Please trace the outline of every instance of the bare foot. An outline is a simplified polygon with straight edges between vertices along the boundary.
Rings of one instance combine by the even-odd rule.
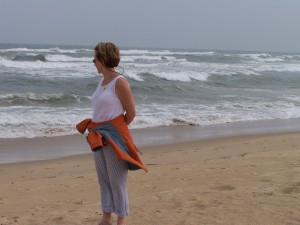
[[[103,212],[103,216],[101,220],[98,224],[99,225],[112,225],[112,216],[110,212]]]
[[[104,222],[102,221],[97,224],[99,225],[112,225],[112,222]]]

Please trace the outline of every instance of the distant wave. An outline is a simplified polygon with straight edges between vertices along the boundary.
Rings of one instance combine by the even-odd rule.
[[[45,56],[42,54],[31,55],[27,55],[21,54],[22,55],[17,55],[12,58],[13,61],[40,61],[45,62],[46,60]]]
[[[158,60],[160,59],[154,56],[162,56],[162,58],[166,58],[168,56],[174,57],[178,56],[182,57],[187,56],[212,57],[221,58],[225,58],[229,59],[232,57],[236,57],[243,61],[247,62],[249,61],[265,63],[280,62],[284,62],[287,60],[300,60],[300,55],[288,55],[284,54],[280,55],[274,55],[267,53],[246,53],[242,54],[236,53],[232,54],[216,52],[212,51],[202,51],[204,52],[196,51],[186,51],[156,50],[121,50],[121,54],[125,61],[131,62],[139,59],[152,60]]]
[[[218,63],[196,62],[191,62],[183,60],[176,61],[171,59],[171,61],[167,60],[155,61],[148,61],[148,63],[130,62],[121,62],[122,67],[125,69],[125,73],[128,77],[138,81],[144,80],[138,74],[147,73],[152,74],[160,78],[168,80],[173,80],[189,82],[193,79],[201,81],[206,79],[212,75],[226,76],[239,75],[260,75],[265,72],[300,72],[300,63],[270,63],[250,64],[244,63],[236,64]],[[78,77],[90,77],[97,76],[97,72],[90,61],[90,58],[74,58],[67,56],[57,56],[51,57],[40,55],[35,56],[30,56],[26,57],[27,61],[23,61],[24,57],[16,57],[12,60],[0,59],[0,68],[4,71],[12,71],[16,72],[16,69],[21,70],[24,74],[24,76],[36,76],[37,74],[41,77]]]
[[[126,55],[143,55],[147,54],[162,55],[168,55],[172,54],[172,52],[168,50],[154,51],[156,50],[151,51],[153,50],[144,50],[133,49],[129,50],[120,50],[120,53]]]
[[[58,61],[43,61],[39,60],[35,61],[20,61],[10,60],[2,59],[4,60],[0,60],[0,66],[8,68],[17,68],[26,70],[45,69],[64,69],[80,67],[81,66],[86,65],[86,62],[74,61],[56,62]]]
[[[139,50],[135,49],[137,50],[121,50],[121,54],[128,55],[164,55],[212,55],[216,53],[212,51],[206,52],[207,51],[202,52],[198,52],[190,51],[191,52],[184,51],[180,52],[180,51],[160,50]]]
[[[173,71],[175,72],[169,71],[171,72],[154,72],[153,75],[159,78],[160,78],[171,81],[178,81],[187,82],[191,82],[192,80],[205,81],[208,79],[209,75],[209,74],[205,72],[187,71]]]
[[[250,59],[254,61],[263,62],[283,62],[285,61],[284,57],[280,56],[276,57],[271,56],[270,54],[262,53],[260,54],[238,54],[238,56],[239,56],[246,59]]]
[[[74,57],[63,55],[46,55],[45,58],[47,61],[54,62],[89,62],[89,64],[92,60],[92,58],[88,57]]]
[[[92,58],[90,57],[74,57],[66,55],[60,54],[46,54],[38,53],[40,54],[28,53],[27,54],[21,53],[23,54],[18,54],[11,58],[12,61],[22,61],[27,62],[25,61],[31,62],[38,61],[47,62],[45,61],[54,62],[91,62]],[[7,59],[8,59],[8,57],[4,58]]]
[[[26,48],[14,48],[4,49],[0,49],[0,52],[31,52],[48,53],[75,53],[73,54],[80,52],[93,52],[93,50],[91,49],[61,49],[57,47],[53,48],[41,49],[38,48],[36,49]]]
[[[146,76],[152,76],[157,78],[166,80],[171,81],[191,82],[192,80],[205,81],[209,78],[209,74],[205,72],[187,71],[174,71],[164,72],[154,71],[150,73],[149,72],[145,73],[135,73],[126,71],[125,76],[136,81],[144,81],[143,77]]]
[[[125,68],[125,76],[136,81],[144,81],[144,77],[140,74],[150,74],[160,79],[183,82],[190,82],[194,80],[205,81],[209,79],[213,76],[225,76],[244,75],[249,76],[256,75],[261,75],[266,72],[300,72],[300,55],[264,53],[239,53],[207,51],[188,51],[137,49],[121,50],[121,61],[120,65]],[[50,48],[11,48],[7,49],[0,49],[0,66],[1,70],[8,74],[24,72],[24,76],[47,78],[64,77],[64,78],[93,77],[98,75],[91,61],[93,57],[93,50],[76,48],[72,49]]]
[[[134,62],[139,63],[139,65],[144,62],[150,63],[154,61],[165,62],[177,62],[188,61],[185,59],[177,59],[176,57],[172,56],[162,56],[144,55],[134,55],[132,56],[122,56],[121,58],[121,62],[130,63],[130,62]],[[144,65],[146,64],[141,64]],[[147,65],[149,65],[148,63]]]
[[[284,99],[291,100],[298,103],[299,105],[300,103],[300,96],[292,95],[286,95],[288,96],[283,96]]]
[[[123,62],[132,62],[142,60],[153,61],[157,61],[162,60],[162,57],[160,56],[154,56],[150,55],[152,56],[142,55],[135,55],[133,56],[123,56],[122,59]]]
[[[15,93],[11,94],[0,94],[0,106],[11,106],[22,105],[26,106],[33,105],[63,105],[67,104],[78,103],[91,100],[89,98],[89,97],[84,96],[80,96],[72,94],[64,93],[53,93],[55,94],[49,93]]]

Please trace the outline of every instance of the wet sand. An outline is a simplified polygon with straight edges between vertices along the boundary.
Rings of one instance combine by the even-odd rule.
[[[136,144],[140,148],[150,146],[154,146],[194,141],[205,140],[242,135],[264,134],[279,133],[295,131],[300,131],[300,119],[289,119],[285,120],[268,120],[241,122],[224,124],[218,124],[206,126],[172,126],[149,128],[131,130],[132,135]],[[0,139],[0,164],[4,163],[8,163],[29,161],[51,159],[83,154],[89,152],[89,148],[86,142],[85,135],[77,134],[77,135],[50,137],[25,138],[7,139]]]

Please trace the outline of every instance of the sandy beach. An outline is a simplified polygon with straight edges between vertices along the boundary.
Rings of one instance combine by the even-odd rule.
[[[127,225],[151,225],[155,224],[174,225],[191,224],[195,225],[206,224],[239,225],[243,224],[256,225],[260,224],[267,225],[300,224],[300,145],[299,132],[288,132],[290,133],[250,135],[231,137],[155,146],[144,147],[140,149],[143,153],[142,159],[151,172],[136,171],[129,174],[130,215],[127,221]],[[51,225],[66,224],[96,224],[101,215],[99,190],[92,156],[90,152],[86,154],[57,159],[18,163],[0,164],[0,225],[12,224],[33,225],[47,224]],[[52,138],[54,144],[56,138]]]
[[[156,146],[145,147],[141,148],[143,160],[151,172],[135,171],[129,173],[130,216],[127,221],[127,225],[146,225],[161,224],[165,225],[200,224],[232,224],[267,225],[300,224],[300,207],[299,203],[300,195],[300,132],[287,132],[285,133],[237,136]],[[101,215],[99,190],[92,155],[90,151],[86,154],[57,159],[18,163],[0,164],[0,225],[12,224],[33,225],[47,224],[51,225],[62,224],[96,224]],[[52,138],[54,144],[57,138]]]

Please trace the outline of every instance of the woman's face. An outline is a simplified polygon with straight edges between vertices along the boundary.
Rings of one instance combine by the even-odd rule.
[[[98,73],[102,73],[102,69],[103,67],[102,63],[98,58],[97,60],[96,56],[94,56],[94,61],[93,59],[94,64],[96,67]]]

